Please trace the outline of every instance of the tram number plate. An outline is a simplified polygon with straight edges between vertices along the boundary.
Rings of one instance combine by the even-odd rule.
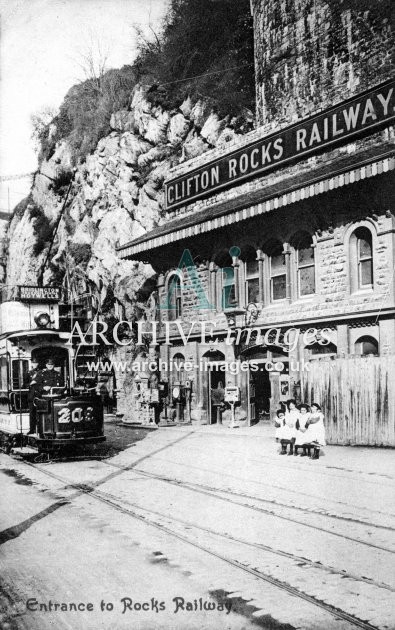
[[[84,408],[78,407],[71,409],[64,407],[59,411],[58,416],[58,423],[67,423],[71,422],[78,423],[82,421],[93,421],[93,407],[88,407]]]

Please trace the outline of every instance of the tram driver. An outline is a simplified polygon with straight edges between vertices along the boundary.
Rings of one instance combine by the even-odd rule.
[[[46,362],[46,368],[41,372],[40,383],[42,393],[49,393],[52,387],[62,387],[63,384],[61,376],[55,369],[55,365],[53,359],[48,358]]]

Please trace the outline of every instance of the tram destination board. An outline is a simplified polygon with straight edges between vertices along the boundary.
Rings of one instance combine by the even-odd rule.
[[[20,301],[27,302],[60,302],[61,292],[60,287],[49,287],[18,285],[18,297]]]

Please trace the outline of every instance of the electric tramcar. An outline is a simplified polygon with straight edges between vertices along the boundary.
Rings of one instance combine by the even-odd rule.
[[[70,338],[70,332],[59,331],[59,294],[53,287],[18,287],[17,295],[4,300],[0,305],[0,435],[3,448],[8,452],[14,449],[51,453],[58,452],[66,447],[84,446],[106,440],[103,434],[103,406],[92,379],[88,382],[76,372],[76,352]],[[38,369],[43,370],[49,359],[53,359],[60,386],[45,389],[38,387],[29,391],[29,374],[34,360],[38,361]],[[35,414],[36,428],[31,432],[31,414]]]

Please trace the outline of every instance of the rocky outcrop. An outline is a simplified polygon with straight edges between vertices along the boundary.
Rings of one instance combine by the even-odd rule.
[[[178,110],[167,111],[150,103],[146,97],[147,88],[137,85],[131,96],[129,109],[122,109],[111,116],[109,135],[99,141],[94,152],[73,171],[72,151],[67,140],[60,141],[50,160],[42,162],[31,192],[31,201],[22,215],[14,216],[8,230],[9,245],[6,284],[35,284],[51,246],[48,263],[45,267],[44,283],[63,282],[70,277],[78,291],[83,292],[89,287],[103,304],[110,288],[114,296],[123,307],[123,316],[129,320],[139,316],[150,307],[142,301],[140,289],[153,274],[152,268],[141,263],[121,260],[117,255],[116,248],[150,230],[165,219],[163,184],[171,167],[181,161],[200,154],[215,145],[227,143],[236,133],[226,120],[221,120],[202,102],[192,103],[188,97]],[[69,179],[71,183],[68,199],[65,203]],[[50,225],[50,232],[43,230],[44,225]]]
[[[91,258],[82,265],[76,261],[82,279],[96,287],[98,295],[104,300],[108,286],[112,287],[115,295],[128,309],[139,286],[152,272],[150,267],[119,259],[115,248],[150,230],[163,220],[164,213],[163,183],[171,167],[180,161],[200,154],[213,146],[227,143],[235,134],[234,129],[209,109],[204,102],[193,103],[188,97],[178,110],[167,111],[150,103],[146,97],[147,87],[136,86],[131,96],[130,107],[114,113],[110,120],[111,133],[99,141],[95,150],[76,170],[66,209],[62,209],[67,186],[58,190],[57,181],[62,173],[70,173],[72,169],[72,150],[66,140],[59,142],[51,159],[42,163],[32,190],[32,200],[42,211],[52,227],[60,220],[51,252],[50,262],[44,276],[47,282],[51,282],[55,268],[62,269],[73,264],[73,252],[77,245],[90,245]],[[7,269],[7,283],[35,282],[48,250],[48,241],[37,256],[32,252],[40,234],[35,229],[38,219],[31,216],[28,207],[23,216],[12,219],[8,235],[10,242]]]

